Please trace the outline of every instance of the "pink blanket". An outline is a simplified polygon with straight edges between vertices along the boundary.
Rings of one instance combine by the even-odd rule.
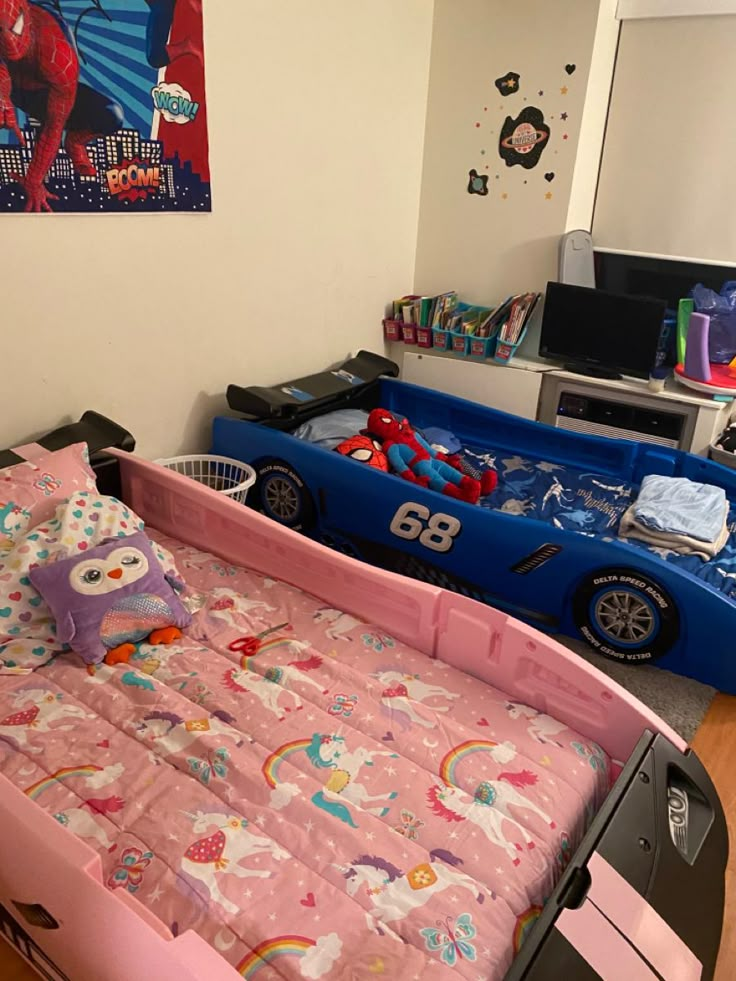
[[[501,979],[609,787],[609,762],[602,750],[550,717],[505,699],[503,693],[395,641],[376,625],[363,623],[287,585],[223,564],[192,548],[161,539],[173,553],[200,608],[185,639],[168,648],[143,645],[128,667],[102,668],[90,678],[75,655],[62,656],[29,676],[0,677],[0,770],[64,825],[99,851],[109,887],[133,892],[175,932],[194,928],[247,978],[428,978],[448,975]]]

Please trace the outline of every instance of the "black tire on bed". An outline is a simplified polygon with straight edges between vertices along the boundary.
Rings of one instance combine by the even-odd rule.
[[[294,530],[307,533],[313,530],[316,524],[316,510],[312,496],[304,481],[297,471],[284,460],[277,458],[264,458],[254,464],[257,476],[256,484],[248,500],[259,511],[281,524]]]
[[[598,653],[612,660],[629,663],[646,663],[665,656],[680,636],[680,618],[674,600],[659,583],[633,568],[616,567],[601,569],[587,576],[577,588],[573,598],[572,609],[574,623],[584,640]]]

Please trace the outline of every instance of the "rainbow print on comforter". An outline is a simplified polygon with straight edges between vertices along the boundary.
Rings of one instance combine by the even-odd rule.
[[[175,933],[193,928],[246,978],[347,979],[460,977],[501,979],[609,787],[609,762],[600,749],[552,718],[538,713],[452,667],[428,659],[380,630],[284,584],[227,565],[172,540],[164,540],[201,606],[185,639],[167,648],[143,644],[129,666],[103,667],[91,678],[74,656],[61,656],[28,676],[0,677],[0,770],[60,823],[99,852],[108,888],[133,893]]]

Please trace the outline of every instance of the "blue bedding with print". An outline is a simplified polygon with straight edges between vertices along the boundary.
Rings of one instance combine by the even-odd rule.
[[[468,462],[480,470],[495,469],[498,474],[498,486],[490,495],[480,500],[480,506],[512,515],[529,517],[546,522],[558,528],[601,538],[616,538],[620,518],[636,497],[638,487],[611,477],[578,470],[561,465],[491,450],[466,446],[463,452]],[[651,551],[702,579],[736,600],[736,509],[729,514],[730,537],[726,546],[715,559],[708,562],[694,556],[685,556],[632,539],[627,540],[631,546]]]

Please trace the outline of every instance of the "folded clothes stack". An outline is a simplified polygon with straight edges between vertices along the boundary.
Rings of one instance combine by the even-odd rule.
[[[726,544],[728,537],[727,525],[729,506],[724,490],[715,486],[696,483],[686,478],[673,478],[650,474],[642,482],[638,498],[622,516],[618,535],[623,538],[635,538],[682,554],[697,555],[707,561],[717,555]]]

